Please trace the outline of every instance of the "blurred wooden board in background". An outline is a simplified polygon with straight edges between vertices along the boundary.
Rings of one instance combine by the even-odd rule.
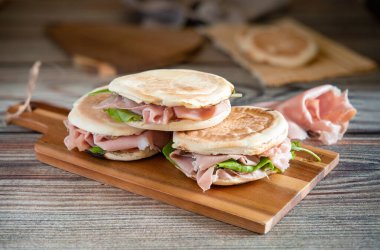
[[[116,75],[117,73],[134,72],[167,66],[184,61],[188,56],[202,45],[203,39],[201,35],[190,29],[152,28],[144,28],[136,26],[119,24],[111,24],[76,22],[52,24],[47,30],[49,34],[57,44],[73,57],[75,65],[95,71],[102,75]]]
[[[84,152],[68,151],[63,142],[67,132],[63,122],[69,111],[46,104],[34,102],[32,106],[32,112],[26,112],[11,122],[15,124],[38,131],[44,134],[42,138],[37,141],[35,148],[37,159],[43,162],[70,172],[145,196],[209,217],[262,234],[269,231],[321,181],[339,162],[339,153],[314,147],[305,146],[321,156],[322,162],[316,162],[310,155],[299,153],[284,174],[274,174],[266,178],[245,184],[225,187],[215,186],[206,192],[202,191],[193,180],[187,177],[173,166],[161,154],[142,160],[127,162],[111,161],[92,157]],[[18,105],[9,108],[10,113],[17,110]]]
[[[306,82],[341,76],[346,76],[373,70],[377,67],[374,61],[357,53],[330,39],[291,19],[283,19],[274,23],[275,24],[295,29],[310,35],[315,40],[319,47],[319,51],[316,57],[309,63],[301,67],[295,68],[287,68],[274,66],[264,63],[255,62],[242,53],[236,42],[236,36],[242,31],[248,28],[253,28],[256,26],[238,25],[227,25],[223,24],[204,29],[205,34],[210,37],[214,44],[219,48],[228,54],[239,64],[248,70],[252,74],[260,79],[262,83],[268,86],[278,86],[296,82]]]

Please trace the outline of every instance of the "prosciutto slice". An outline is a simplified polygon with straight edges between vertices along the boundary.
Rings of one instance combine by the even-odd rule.
[[[254,105],[258,106],[270,108],[280,111],[288,121],[289,127],[289,138],[294,139],[305,139],[310,135],[317,138],[325,144],[333,144],[342,138],[348,127],[350,120],[356,115],[357,111],[349,102],[347,90],[342,92],[337,87],[330,85],[324,85],[307,90],[287,100],[280,102],[260,103]]]
[[[156,131],[145,131],[138,135],[112,137],[104,135],[97,134],[93,134],[87,131],[80,129],[76,127],[66,120],[64,125],[68,128],[69,134],[64,140],[64,143],[69,150],[76,148],[80,151],[83,151],[90,148],[94,146],[98,146],[107,151],[117,151],[135,149],[144,150],[145,148],[156,149],[160,149],[170,141],[171,137],[170,133],[166,132]]]
[[[290,152],[291,146],[290,140],[286,139],[284,142],[276,147],[270,149],[259,156],[233,155],[203,155],[201,154],[184,152],[178,149],[177,149],[170,154],[170,158],[174,161],[181,171],[188,177],[196,179],[197,183],[202,189],[204,191],[210,189],[211,185],[218,180],[230,180],[237,177],[247,181],[255,179],[259,179],[268,175],[264,172],[259,170],[249,173],[241,173],[228,169],[218,169],[215,171],[216,164],[231,159],[233,159],[245,165],[256,165],[260,160],[260,156],[266,156],[272,161],[275,166],[283,171],[289,167],[289,161],[292,156]]]
[[[68,120],[65,120],[64,123],[68,130],[69,134],[69,135],[65,137],[64,142],[65,146],[70,150],[75,149],[73,148],[78,148],[79,151],[83,151],[95,145],[94,142],[93,136],[91,133],[73,126]]]
[[[289,166],[289,162],[292,157],[291,150],[291,141],[287,137],[284,142],[279,145],[268,150],[261,154],[260,156],[267,157],[272,161],[273,165],[280,169],[282,172],[286,170]]]
[[[195,109],[187,108],[183,106],[168,107],[164,106],[143,103],[139,104],[131,100],[126,98],[119,95],[112,95],[94,107],[100,109],[114,108],[123,109],[129,110],[135,113],[142,115],[144,123],[166,124],[172,121],[183,119],[195,120],[196,121],[206,120],[218,115],[229,108],[229,102],[230,101],[226,100],[216,105],[208,107]]]

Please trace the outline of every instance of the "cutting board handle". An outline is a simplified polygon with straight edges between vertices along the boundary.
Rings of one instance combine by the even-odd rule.
[[[16,118],[13,118],[10,123],[31,129],[38,132],[45,134],[49,134],[49,127],[51,128],[62,127],[62,122],[67,116],[69,111],[66,109],[45,103],[36,101],[32,101],[30,104],[31,108],[31,111],[26,111]],[[9,113],[15,113],[22,104],[18,104],[9,107],[8,110]]]

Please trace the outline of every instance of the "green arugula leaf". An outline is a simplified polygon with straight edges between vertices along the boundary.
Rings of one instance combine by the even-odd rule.
[[[258,164],[254,166],[250,165],[244,165],[235,160],[231,159],[217,164],[215,165],[219,168],[225,168],[233,170],[238,172],[249,173],[250,173],[259,169],[268,170],[272,170],[276,172],[281,172],[281,170],[275,167],[268,157],[262,157],[261,156],[260,161]]]
[[[302,148],[299,141],[292,141],[291,143],[291,147],[292,159],[294,159],[295,155],[295,151],[302,151],[307,153],[311,155],[319,162],[321,161],[321,158],[316,154],[310,150],[305,148]]]
[[[296,156],[295,151],[293,150],[291,150],[291,155],[292,155],[291,159],[293,160]]]
[[[108,89],[102,89],[95,91],[88,94],[88,96],[92,96],[102,93],[113,93]]]
[[[102,148],[98,146],[95,146],[87,150],[89,151],[89,152],[93,154],[103,155],[107,152],[106,151],[102,149]]]
[[[127,110],[112,108],[107,108],[109,109],[105,109],[105,110],[112,119],[117,122],[125,122],[140,121],[144,118],[140,115]]]
[[[172,141],[170,142],[163,147],[162,152],[167,160],[173,164],[174,165],[176,165],[174,161],[170,158],[170,155],[175,149],[172,147],[173,143]]]
[[[233,98],[239,98],[243,96],[242,93],[236,93],[235,89],[234,89],[230,97]]]
[[[244,95],[241,93],[234,93],[229,97],[234,98],[240,98]]]

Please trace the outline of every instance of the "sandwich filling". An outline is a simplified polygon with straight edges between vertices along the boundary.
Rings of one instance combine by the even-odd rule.
[[[68,136],[64,139],[64,143],[69,150],[76,148],[80,151],[84,151],[88,150],[93,153],[99,154],[105,154],[106,152],[123,151],[133,152],[140,150],[144,150],[148,148],[152,150],[160,150],[171,140],[171,134],[167,132],[157,131],[145,131],[137,135],[121,136],[110,136],[99,134],[95,134],[76,127],[67,120],[64,123],[67,128],[69,133]]]
[[[170,143],[164,147],[163,152],[167,159],[184,173],[188,177],[195,179],[203,191],[210,189],[211,185],[219,181],[231,181],[237,177],[242,182],[260,179],[267,176],[272,173],[280,173],[285,171],[289,166],[289,161],[295,157],[294,151],[305,151],[313,155],[316,159],[320,161],[319,157],[307,149],[301,148],[298,142],[292,142],[287,138],[284,142],[266,151],[259,155],[222,155],[205,155],[183,151],[179,149],[173,149]]]
[[[114,94],[109,97],[98,104],[94,108],[103,110],[109,114],[112,119],[119,122],[125,122],[142,121],[148,124],[167,124],[174,121],[185,120],[201,121],[210,119],[224,112],[229,109],[230,104],[229,100],[225,100],[216,105],[200,108],[189,108],[182,106],[178,106],[170,107],[146,103],[137,103],[120,95]],[[108,91],[103,89],[100,93]],[[90,94],[96,94],[99,92],[95,92]]]

